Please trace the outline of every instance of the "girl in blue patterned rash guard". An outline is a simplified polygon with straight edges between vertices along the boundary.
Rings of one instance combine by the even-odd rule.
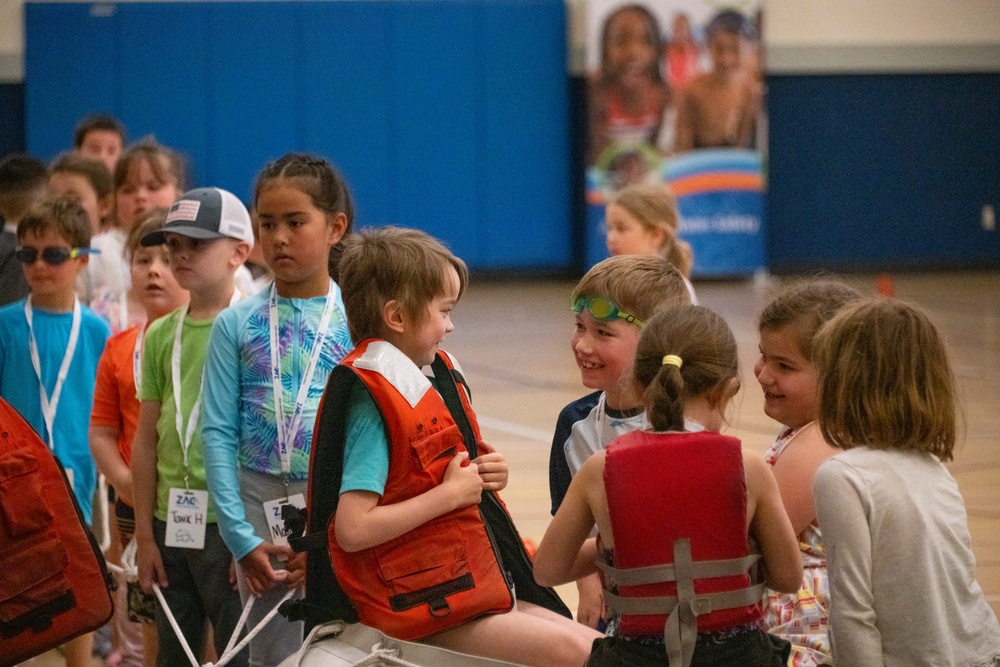
[[[237,576],[243,603],[251,596],[261,598],[253,607],[248,623],[251,628],[292,588],[304,583],[304,557],[293,558],[281,518],[281,507],[288,503],[304,508],[314,418],[330,372],[352,348],[339,287],[331,277],[331,256],[338,257],[340,240],[351,231],[353,211],[346,183],[325,160],[291,153],[266,166],[258,178],[254,194],[254,219],[265,260],[275,277],[272,286],[220,314],[212,332],[204,376],[202,424],[209,489],[217,510],[221,534],[238,563]],[[302,623],[291,624],[276,615],[250,643],[250,665],[276,665],[299,648],[302,642]]]

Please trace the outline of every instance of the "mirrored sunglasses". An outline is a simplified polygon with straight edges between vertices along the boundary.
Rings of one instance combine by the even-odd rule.
[[[576,314],[580,314],[586,308],[595,319],[604,322],[611,322],[618,319],[622,319],[641,328],[644,326],[644,322],[637,318],[620,310],[616,304],[608,298],[599,296],[592,297],[581,297],[571,303],[571,309]]]
[[[75,259],[83,255],[94,254],[99,252],[98,250],[89,248],[72,248],[57,246],[51,246],[45,248],[40,251],[36,248],[30,247],[19,247],[15,252],[16,258],[22,263],[26,265],[31,265],[35,263],[40,256],[43,261],[52,266],[57,266],[62,264],[71,259]]]

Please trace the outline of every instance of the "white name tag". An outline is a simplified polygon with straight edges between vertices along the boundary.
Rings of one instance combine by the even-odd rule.
[[[265,515],[268,521],[271,542],[276,545],[283,546],[287,546],[289,531],[285,529],[281,508],[285,505],[291,505],[302,510],[306,505],[305,497],[301,493],[289,496],[287,499],[283,498],[264,502],[263,505]]]
[[[72,492],[75,490],[74,479],[74,470],[69,467],[65,467],[64,469],[69,486]]]
[[[204,490],[189,490],[171,487],[168,507],[165,543],[166,547],[175,547],[200,550],[204,548],[205,542],[208,501],[208,492]]]

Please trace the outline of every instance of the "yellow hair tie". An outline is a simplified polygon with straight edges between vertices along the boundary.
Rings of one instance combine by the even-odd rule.
[[[680,369],[683,363],[682,359],[676,355],[665,355],[662,360],[662,365],[673,365]]]

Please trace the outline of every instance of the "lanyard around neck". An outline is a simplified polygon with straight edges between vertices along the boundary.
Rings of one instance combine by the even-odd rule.
[[[175,425],[182,449],[185,485],[187,488],[189,472],[188,452],[196,430],[200,411],[201,391],[200,384],[197,396],[191,410],[186,427],[184,425],[181,404],[181,337],[184,323],[188,310],[188,305],[181,307],[175,332],[171,361],[171,370],[175,407]]]
[[[136,338],[133,351],[133,363],[132,368],[133,374],[134,386],[137,392],[141,390],[142,374],[142,357],[144,346],[144,336],[148,322],[138,326]]]
[[[29,347],[32,364],[39,383],[40,403],[48,438],[48,445],[51,450],[55,450],[53,431],[54,420],[61,394],[62,389],[75,353],[81,325],[81,311],[79,300],[75,297],[70,335],[62,362],[60,366],[51,398],[47,394],[43,380],[40,357],[33,327],[33,308],[30,294],[25,301],[24,309],[29,331]]]
[[[337,285],[331,280],[319,326],[313,344],[309,361],[300,384],[292,414],[286,418],[283,406],[283,389],[279,353],[277,298],[276,288],[273,283],[270,288],[269,303],[270,351],[274,400],[275,420],[277,428],[279,453],[282,471],[285,476],[289,475],[291,468],[291,450],[301,425],[302,416],[314,373],[321,353],[336,299]]]

